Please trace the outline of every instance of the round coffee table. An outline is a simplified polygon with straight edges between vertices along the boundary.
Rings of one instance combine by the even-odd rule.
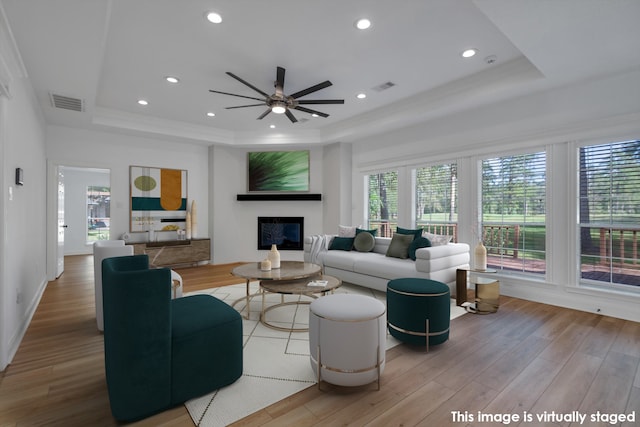
[[[316,264],[299,261],[281,261],[281,268],[264,271],[260,269],[260,262],[249,263],[238,266],[232,270],[232,274],[246,279],[246,296],[233,302],[231,306],[235,306],[239,302],[245,300],[247,312],[245,319],[249,319],[249,308],[250,298],[258,294],[250,294],[250,281],[254,280],[267,281],[281,281],[303,279],[319,275],[321,271],[321,266]]]
[[[332,276],[323,275],[320,275],[309,278],[292,280],[264,281],[259,282],[262,293],[262,309],[260,315],[260,322],[270,328],[283,331],[294,332],[304,332],[309,330],[309,328],[282,327],[266,321],[266,313],[277,308],[289,305],[310,304],[312,301],[302,301],[300,300],[285,302],[284,295],[299,295],[313,298],[317,298],[316,294],[324,295],[336,289],[343,284],[341,280]],[[265,308],[265,293],[276,293],[282,295],[280,303]],[[317,284],[322,282],[322,286]]]

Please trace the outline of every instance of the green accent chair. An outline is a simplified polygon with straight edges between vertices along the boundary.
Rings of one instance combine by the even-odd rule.
[[[118,421],[132,421],[144,418],[233,383],[242,375],[243,365],[242,319],[239,313],[229,305],[210,295],[198,295],[172,299],[171,271],[165,268],[149,269],[148,255],[134,255],[104,259],[102,264],[105,365],[107,385],[112,414]]]
[[[449,287],[444,283],[428,279],[416,278],[401,278],[388,281],[387,288],[387,323],[390,334],[401,341],[414,345],[426,346],[427,352],[430,345],[438,345],[449,339],[450,316],[451,304]]]

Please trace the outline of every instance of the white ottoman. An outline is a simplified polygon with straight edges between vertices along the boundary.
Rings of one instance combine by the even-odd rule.
[[[93,247],[94,269],[95,306],[97,326],[99,331],[104,331],[103,310],[102,275],[102,261],[107,258],[133,255],[134,248],[130,245],[125,245],[125,240],[102,240],[100,241],[95,241]]]
[[[359,386],[377,381],[378,390],[380,386],[380,377],[385,367],[386,337],[386,308],[384,304],[372,297],[353,294],[332,294],[316,299],[310,304],[309,320],[310,361],[320,387],[321,381],[342,386]]]

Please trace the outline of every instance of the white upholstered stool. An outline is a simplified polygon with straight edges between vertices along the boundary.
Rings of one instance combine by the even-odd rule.
[[[102,260],[106,258],[133,255],[134,248],[130,245],[125,245],[125,240],[100,240],[93,243],[94,271],[95,297],[95,306],[97,326],[99,331],[104,331],[103,312],[102,276]]]
[[[321,381],[342,386],[359,386],[377,381],[378,390],[380,386],[380,377],[385,367],[386,337],[386,308],[384,304],[372,297],[353,294],[332,294],[316,299],[310,304],[309,317],[310,360],[320,388]]]

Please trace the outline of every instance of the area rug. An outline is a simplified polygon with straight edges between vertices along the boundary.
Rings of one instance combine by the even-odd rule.
[[[235,383],[204,396],[187,401],[185,405],[196,426],[211,427],[226,426],[287,397],[316,384],[310,362],[308,332],[285,332],[268,328],[259,322],[259,314],[262,308],[262,296],[254,296],[250,303],[250,319],[243,319],[244,350],[243,355],[243,375]],[[308,326],[309,304],[293,304],[280,307],[267,313],[267,320],[272,324],[284,327],[304,328]],[[234,308],[246,313],[245,301],[246,283],[228,286],[188,293],[184,295],[210,294],[230,304],[238,301]],[[353,285],[345,284],[334,293],[354,293],[372,296],[386,303],[385,293]],[[265,306],[273,305],[281,302],[281,295],[267,294],[265,301]],[[451,318],[459,317],[466,312],[462,307],[457,307],[452,299]],[[394,347],[399,341],[387,334],[387,349]],[[291,295],[286,295],[285,302],[301,299],[308,300],[310,298]],[[249,285],[251,294],[257,293],[259,289],[258,283],[254,282]]]

